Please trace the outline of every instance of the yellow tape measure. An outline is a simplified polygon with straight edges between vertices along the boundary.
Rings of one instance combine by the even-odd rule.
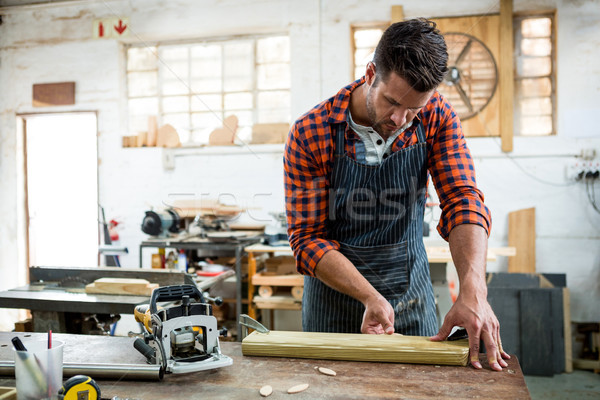
[[[100,400],[101,393],[100,389],[96,383],[91,377],[83,375],[76,375],[67,380],[59,391],[59,399],[64,400]]]

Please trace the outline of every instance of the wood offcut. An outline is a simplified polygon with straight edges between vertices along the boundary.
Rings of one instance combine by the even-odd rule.
[[[431,342],[428,337],[416,336],[348,334],[281,331],[271,331],[267,333],[261,333],[254,331],[242,341],[242,351],[245,356],[265,356],[360,361],[446,365],[459,365],[466,366],[469,352],[467,339],[450,342]]]

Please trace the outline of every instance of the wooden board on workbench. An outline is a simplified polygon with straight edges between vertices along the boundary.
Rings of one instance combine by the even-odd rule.
[[[257,308],[262,309],[274,309],[297,310],[301,310],[302,308],[301,300],[297,299],[290,295],[282,295],[278,296],[274,296],[268,297],[256,296],[253,300]]]
[[[139,295],[150,296],[153,289],[159,287],[159,285],[155,283],[151,283],[144,279],[116,278],[101,278],[94,281],[93,283],[86,285],[86,293],[95,294],[118,294]]]
[[[304,276],[299,274],[278,275],[274,276],[270,275],[264,275],[260,273],[256,273],[252,278],[252,284],[256,286],[264,285],[271,286],[303,286],[304,282]]]
[[[362,361],[393,362],[444,365],[466,365],[468,356],[468,340],[462,340],[451,342],[431,342],[428,337],[395,335],[374,335],[308,332],[276,331],[261,333],[255,331],[242,340],[242,351],[244,355],[326,359],[339,360]]]

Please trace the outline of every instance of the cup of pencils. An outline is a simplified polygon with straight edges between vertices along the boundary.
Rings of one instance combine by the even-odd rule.
[[[22,340],[18,337],[14,337],[12,340],[15,351],[15,375],[18,400],[23,400],[58,399],[58,393],[62,385],[63,371],[63,343],[59,341],[53,341],[49,332],[47,340]]]

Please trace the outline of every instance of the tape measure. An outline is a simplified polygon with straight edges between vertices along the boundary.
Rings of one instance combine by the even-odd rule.
[[[91,377],[83,375],[76,375],[67,380],[59,391],[59,400],[100,400],[101,393],[100,389],[96,383]]]

